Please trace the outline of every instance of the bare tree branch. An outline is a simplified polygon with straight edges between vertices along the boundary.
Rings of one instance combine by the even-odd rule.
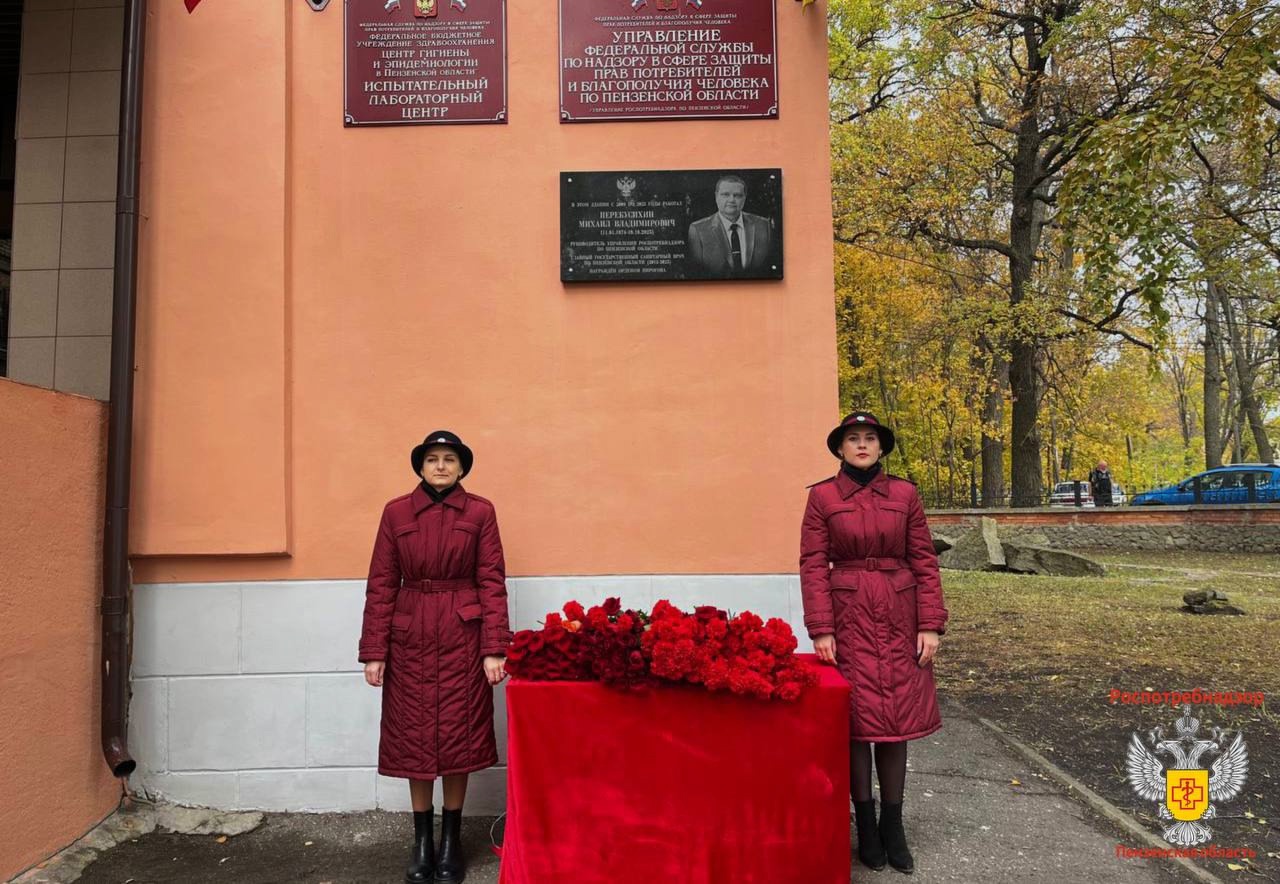
[[[1013,251],[1009,244],[994,239],[961,237],[936,231],[932,229],[927,221],[921,221],[912,226],[912,232],[917,233],[933,241],[949,245],[958,248],[996,252],[1011,260],[1015,257]]]

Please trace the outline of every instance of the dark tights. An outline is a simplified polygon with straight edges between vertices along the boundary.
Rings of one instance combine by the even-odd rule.
[[[875,769],[879,780],[882,803],[901,803],[903,799],[907,764],[907,741],[874,744]],[[852,741],[850,745],[851,779],[851,793],[854,801],[867,801],[872,799],[872,743]]]

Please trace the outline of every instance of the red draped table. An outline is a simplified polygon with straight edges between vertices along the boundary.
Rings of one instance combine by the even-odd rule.
[[[508,736],[508,804],[500,884],[608,884],[794,882],[809,884],[849,884],[850,842],[848,729],[849,687],[832,667],[817,664],[809,660],[821,673],[820,682],[794,703],[759,701],[687,687],[666,687],[630,694],[595,683],[511,681],[507,688]]]

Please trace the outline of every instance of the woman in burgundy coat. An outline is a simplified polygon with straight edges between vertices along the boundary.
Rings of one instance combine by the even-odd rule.
[[[458,481],[472,470],[473,453],[454,433],[436,430],[411,451],[411,463],[421,482],[411,493],[391,500],[383,511],[370,565],[359,654],[368,684],[383,687],[378,772],[384,776],[409,778],[416,835],[405,882],[461,882],[466,875],[460,843],[460,826],[468,773],[494,765],[498,759],[494,729],[492,687],[505,679],[505,655],[510,639],[503,553],[493,504],[465,490]],[[444,804],[439,856],[434,851],[432,793],[435,777],[444,777]]]
[[[895,434],[868,412],[854,412],[828,435],[827,448],[842,461],[838,474],[811,487],[802,525],[800,572],[806,626],[819,658],[835,665],[851,686],[851,792],[855,809],[859,859],[870,868],[883,869],[886,859],[897,870],[910,873],[914,866],[901,823],[908,741],[929,735],[941,727],[931,664],[947,621],[935,551],[916,487],[909,481],[886,474],[879,460],[894,449]],[[881,814],[877,825],[871,789],[872,754],[881,790]]]

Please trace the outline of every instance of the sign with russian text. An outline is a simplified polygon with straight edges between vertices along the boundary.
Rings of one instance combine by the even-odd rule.
[[[506,0],[344,0],[345,124],[349,126],[442,123],[506,123],[507,117]]]
[[[560,0],[561,122],[724,117],[776,118],[778,114],[775,0]]]
[[[782,177],[780,168],[646,171],[636,170],[561,173],[561,280],[565,282],[782,279]]]

